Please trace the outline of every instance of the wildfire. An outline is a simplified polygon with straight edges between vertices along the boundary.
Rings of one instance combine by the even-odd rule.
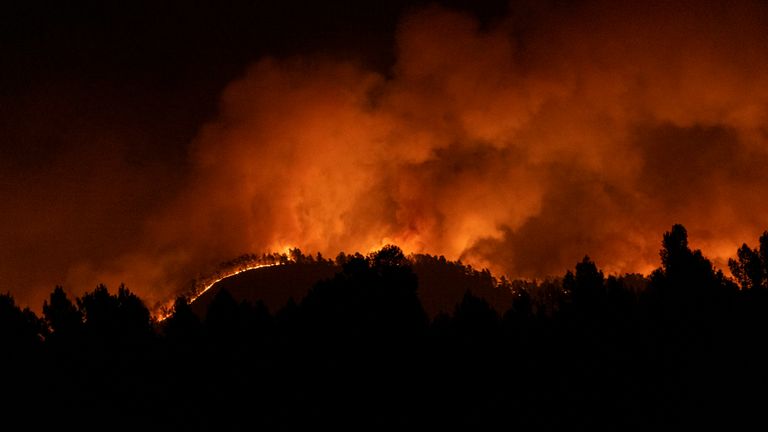
[[[390,65],[383,73],[364,62],[319,54],[260,58],[223,90],[217,114],[191,142],[178,191],[153,204],[124,199],[145,196],[140,189],[115,192],[97,175],[70,176],[100,180],[85,185],[53,176],[50,186],[57,196],[78,197],[82,200],[51,200],[47,182],[31,193],[20,187],[16,204],[3,209],[2,245],[7,245],[0,276],[8,287],[37,275],[66,273],[65,286],[94,286],[106,277],[143,290],[137,294],[161,303],[178,294],[179,283],[244,250],[286,250],[289,244],[328,255],[342,251],[371,251],[392,242],[408,253],[434,253],[514,278],[537,279],[560,275],[587,254],[608,273],[649,272],[658,265],[659,236],[674,223],[684,223],[694,243],[722,269],[742,242],[757,238],[768,225],[762,197],[768,189],[768,141],[764,132],[768,111],[768,55],[765,43],[766,7],[759,3],[742,2],[727,8],[701,1],[689,8],[679,2],[627,5],[623,2],[579,2],[578,6],[552,3],[547,6],[512,11],[509,17],[485,23],[464,12],[431,7],[409,11],[397,26]],[[215,283],[238,272],[277,263],[261,262],[212,276],[186,297],[193,301]],[[109,254],[92,252],[116,238],[123,226],[134,227],[136,237],[126,236]],[[38,269],[38,245],[46,245],[46,256],[57,257],[44,272]],[[123,160],[124,156],[85,158],[74,152],[72,166],[82,166],[82,161]],[[133,165],[104,171],[118,173],[113,184],[122,186],[124,172],[134,175]],[[25,209],[45,208],[48,201],[68,206],[27,215]],[[164,178],[148,174],[140,184],[149,189]],[[72,238],[92,239],[72,249]],[[62,215],[53,226],[46,214]],[[52,239],[59,239],[58,249],[48,249]],[[124,210],[147,207],[146,214]],[[34,224],[15,229],[15,221]],[[160,173],[178,171],[161,165]]]
[[[234,260],[230,263],[226,263],[217,272],[204,278],[197,280],[191,292],[188,296],[188,303],[191,304],[220,281],[247,271],[263,268],[284,265],[292,261],[289,250],[289,254],[277,254],[269,255],[259,258],[247,255]],[[155,314],[159,323],[168,318],[173,312],[173,304],[176,299],[170,299],[165,305],[161,306]]]
[[[190,304],[210,289],[214,285],[222,280],[250,270],[281,265],[280,263],[274,263],[272,264],[260,264],[246,267],[238,269],[232,272],[226,274],[215,279],[207,284],[195,295],[189,299]]]

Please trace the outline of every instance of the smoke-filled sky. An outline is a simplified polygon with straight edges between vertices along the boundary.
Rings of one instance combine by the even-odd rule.
[[[43,9],[34,5],[11,7],[0,19],[4,57],[0,93],[0,291],[10,291],[20,304],[37,307],[57,283],[76,296],[104,281],[112,288],[121,281],[151,304],[171,298],[189,280],[242,253],[278,251],[293,247],[334,257],[341,250],[366,252],[392,242],[409,252],[440,254],[515,278],[560,275],[587,253],[608,273],[647,272],[657,265],[661,234],[676,222],[687,226],[692,243],[721,267],[743,241],[753,243],[768,226],[768,19],[768,6],[761,2],[464,2],[334,2],[308,5],[295,1],[269,6],[234,3],[221,7],[181,4],[113,6],[95,4]]]

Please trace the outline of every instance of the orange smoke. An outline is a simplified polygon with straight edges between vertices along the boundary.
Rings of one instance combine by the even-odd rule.
[[[587,253],[607,272],[646,272],[657,265],[661,233],[676,222],[687,226],[693,245],[722,265],[742,241],[753,241],[768,225],[763,197],[768,191],[768,134],[768,15],[764,4],[741,2],[736,4],[641,2],[629,7],[619,2],[589,3],[511,8],[508,16],[482,26],[472,16],[431,6],[403,17],[397,32],[397,64],[385,74],[321,56],[259,61],[223,93],[218,119],[204,126],[189,152],[193,167],[188,184],[178,196],[146,220],[144,236],[115,259],[95,257],[69,269],[68,285],[90,287],[100,280],[123,282],[151,302],[164,300],[188,280],[235,255],[295,247],[332,256],[341,251],[367,251],[391,242],[407,251],[440,254],[517,278],[560,274]]]

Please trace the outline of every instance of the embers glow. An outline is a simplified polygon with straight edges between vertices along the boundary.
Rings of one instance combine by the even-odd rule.
[[[197,283],[193,291],[187,301],[191,304],[213,287],[217,283],[225,279],[247,271],[263,268],[276,266],[286,264],[278,262],[279,263],[257,264],[251,264],[228,271],[220,272],[215,275]],[[171,300],[161,307],[153,314],[158,322],[162,322],[173,314],[172,306],[175,300]]]

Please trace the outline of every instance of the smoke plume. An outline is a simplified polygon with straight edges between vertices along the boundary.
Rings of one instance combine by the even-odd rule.
[[[341,251],[370,251],[390,242],[407,251],[440,254],[513,277],[529,278],[560,274],[587,253],[607,272],[647,272],[657,265],[661,233],[677,222],[687,226],[693,245],[722,265],[743,241],[753,241],[768,225],[764,196],[768,190],[768,9],[762,3],[640,2],[628,6],[622,2],[535,3],[510,7],[508,16],[482,23],[466,14],[433,6],[404,14],[396,32],[396,61],[391,71],[372,71],[353,61],[340,61],[324,55],[261,59],[224,91],[216,120],[204,125],[189,149],[189,168],[183,188],[144,216],[136,238],[109,256],[89,255],[67,269],[67,286],[89,288],[99,280],[123,282],[151,302],[167,299],[189,279],[236,255],[295,247],[332,256]]]

